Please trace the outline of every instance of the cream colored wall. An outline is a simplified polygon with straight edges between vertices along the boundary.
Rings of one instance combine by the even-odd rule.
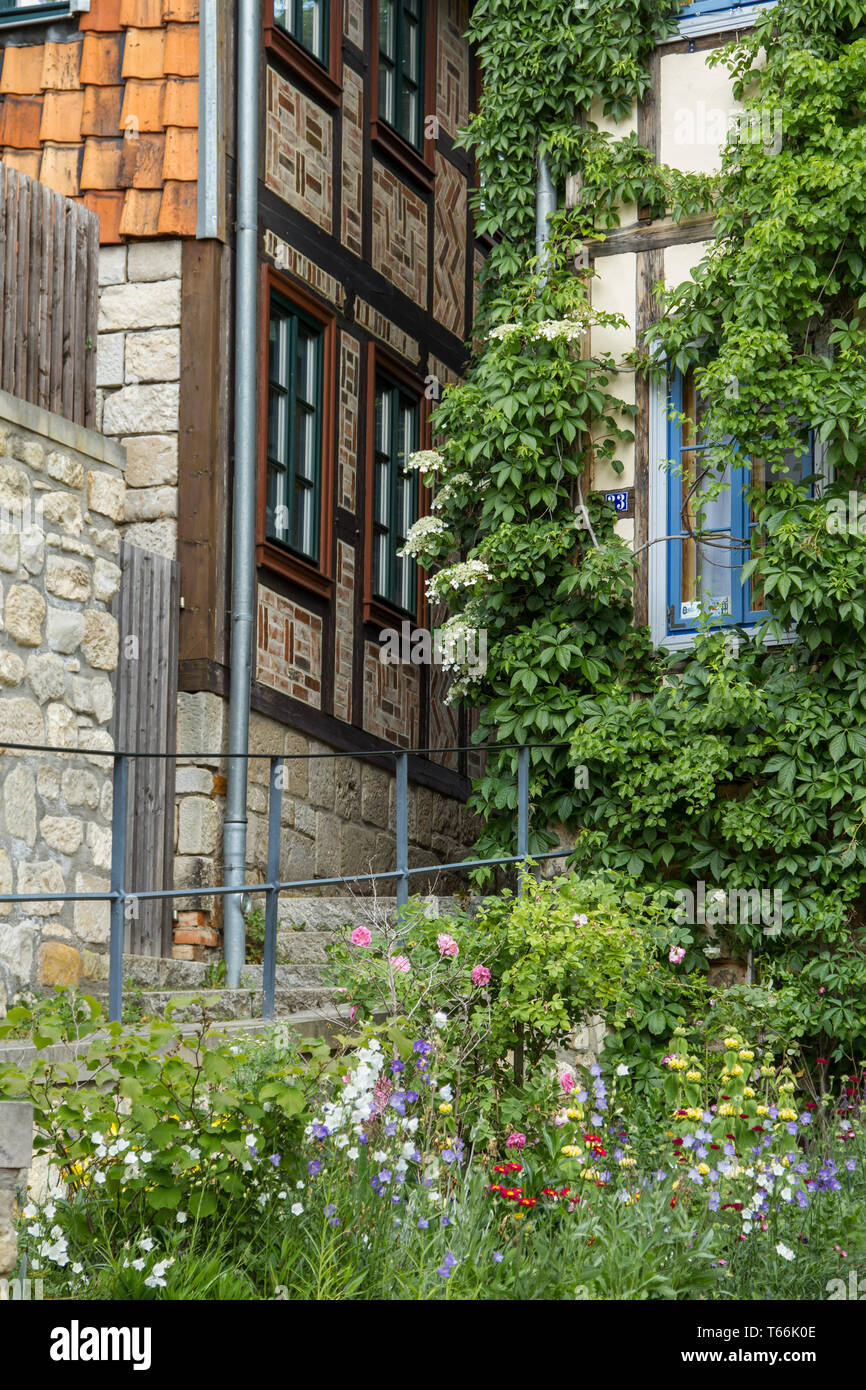
[[[592,301],[594,310],[623,315],[627,323],[623,328],[597,327],[592,332],[592,354],[610,352],[619,363],[634,346],[636,331],[636,257],[632,252],[606,258],[599,262],[600,275],[592,281]],[[618,452],[626,470],[620,477],[609,466],[597,465],[593,485],[597,491],[634,486],[634,449],[632,444],[622,444]],[[633,371],[626,369],[612,376],[608,388],[631,405],[635,402],[635,380]],[[633,423],[629,417],[619,416],[619,424],[630,429]]]
[[[658,108],[660,161],[689,173],[715,173],[721,166],[721,151],[727,139],[727,133],[740,107],[733,97],[730,77],[724,66],[710,67],[708,63],[709,53],[702,52],[667,54],[661,52]]]

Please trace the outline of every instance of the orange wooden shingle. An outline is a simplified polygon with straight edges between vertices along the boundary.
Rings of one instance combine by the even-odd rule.
[[[49,91],[44,94],[41,126],[39,134],[42,141],[48,140],[63,143],[73,143],[80,139],[84,97],[84,91],[61,92]]]
[[[120,8],[121,0],[90,0],[90,10],[79,15],[79,31],[116,32],[120,26]]]
[[[82,136],[114,137],[120,133],[121,106],[124,90],[122,86],[111,87],[89,86],[85,89],[81,125]]]
[[[199,53],[199,25],[171,23],[167,26],[165,43],[164,68],[166,75],[183,76],[198,76]]]
[[[159,28],[162,24],[162,0],[121,0],[119,16],[120,27],[143,28]]]
[[[7,46],[3,52],[3,65],[0,77],[0,93],[9,93],[17,95],[35,95],[42,91],[42,70],[44,54],[44,45]]]
[[[40,150],[18,150],[7,147],[0,150],[0,162],[7,166],[27,175],[31,178],[38,179],[42,155]]]
[[[101,244],[117,244],[123,240],[119,230],[125,195],[121,192],[101,192],[89,191],[82,196],[81,202],[100,217],[99,239]]]
[[[194,236],[196,232],[197,208],[197,185],[193,183],[172,181],[166,183],[163,194],[157,229],[159,234],[177,236]]]
[[[125,83],[121,120],[121,125],[125,133],[135,133],[164,130],[163,115],[163,104],[165,83],[161,81],[145,81],[130,79]]]
[[[176,127],[168,127],[166,131],[165,154],[162,174],[165,180],[194,181],[198,178],[198,129],[184,129]]]
[[[165,143],[165,136],[160,133],[141,134],[137,140],[124,139],[117,184],[119,188],[161,189],[164,181],[163,166]]]
[[[122,73],[123,78],[153,79],[162,77],[165,43],[165,31],[161,29],[128,29],[126,33]]]
[[[8,146],[16,149],[38,149],[40,144],[40,127],[42,116],[42,96],[19,96],[7,95],[3,99],[0,111],[0,145]]]
[[[149,191],[130,189],[124,194],[124,206],[119,225],[120,234],[126,236],[152,236],[157,234],[159,215],[163,194],[159,191]]]
[[[198,80],[191,78],[167,78],[165,85],[165,101],[163,111],[163,118],[166,126],[175,126],[187,128],[198,128]]]
[[[85,140],[80,182],[81,189],[113,190],[119,188],[119,175],[123,142],[120,138],[112,139],[99,139],[89,138]]]
[[[163,17],[165,21],[193,22],[199,19],[199,0],[163,0]]]
[[[120,84],[123,59],[124,38],[122,34],[87,33],[84,38],[81,64],[80,79],[83,85],[111,86]]]
[[[43,145],[42,159],[40,168],[39,181],[56,192],[68,197],[75,197],[79,191],[79,169],[81,161],[81,146],[77,144],[71,145],[59,145],[48,142]]]
[[[77,90],[80,85],[79,73],[82,53],[82,42],[77,40],[72,42],[59,43],[50,41],[45,44],[44,58],[41,77],[42,89],[68,90]]]

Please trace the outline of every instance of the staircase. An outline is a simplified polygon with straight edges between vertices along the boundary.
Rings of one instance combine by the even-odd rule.
[[[339,994],[323,979],[328,949],[342,932],[364,924],[375,930],[375,922],[394,918],[396,898],[379,896],[375,899],[355,897],[311,897],[282,899],[279,905],[275,1002],[275,1017],[304,1036],[327,1036],[350,1025],[349,1008],[339,1004]],[[204,1015],[217,1022],[231,1023],[237,1030],[261,1028],[263,965],[244,965],[239,989],[229,989],[215,984],[215,964],[147,956],[124,955],[124,1017],[164,1016],[168,1004],[174,1005],[171,1015],[178,1022],[196,1022]],[[453,898],[431,897],[425,899],[428,916],[437,917],[456,906]]]

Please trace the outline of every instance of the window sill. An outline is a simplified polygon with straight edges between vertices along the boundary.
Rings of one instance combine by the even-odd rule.
[[[376,624],[381,628],[395,628],[399,630],[401,624],[407,621],[414,626],[418,626],[418,620],[416,615],[391,605],[385,599],[366,598],[363,605],[363,622]]]
[[[371,122],[371,138],[373,146],[387,155],[410,177],[426,191],[433,189],[435,173],[432,163],[432,142],[426,140],[424,144],[430,146],[430,163],[426,154],[422,155],[392,127],[380,118],[374,117]]]
[[[322,597],[329,597],[333,589],[333,580],[311,563],[289,553],[277,545],[264,541],[257,544],[257,563],[261,569],[275,573]]]
[[[330,72],[288,34],[275,24],[267,24],[264,30],[265,51],[279,60],[326,104],[338,108],[341,102],[342,88],[335,76],[332,57],[332,66]]]

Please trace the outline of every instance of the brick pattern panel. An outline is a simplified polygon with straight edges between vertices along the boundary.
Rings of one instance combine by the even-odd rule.
[[[266,183],[279,196],[328,234],[332,231],[333,154],[332,119],[328,113],[296,89],[273,68],[268,67],[267,83]]]
[[[373,266],[395,286],[421,307],[426,307],[428,262],[427,251],[427,208],[422,199],[414,194],[397,178],[379,163],[373,163]]]
[[[335,610],[335,652],[334,715],[350,724],[352,719],[352,695],[354,628],[354,611],[353,598],[356,568],[354,548],[338,540],[337,549],[336,603]]]
[[[353,513],[356,505],[356,469],[359,444],[358,413],[360,382],[360,349],[357,339],[343,331],[341,338],[339,393],[339,432],[338,436],[339,490],[340,505]]]
[[[340,309],[344,307],[346,295],[345,288],[341,283],[303,255],[271,230],[266,230],[264,237],[264,252],[273,259],[276,268],[288,272],[314,289],[317,293]]]
[[[364,0],[344,0],[343,9],[343,16],[344,36],[360,49],[364,49]]]
[[[364,729],[384,740],[405,748],[417,746],[420,680],[420,668],[408,665],[385,664],[380,661],[380,648],[376,643],[366,642],[364,649]]]
[[[256,680],[276,690],[301,700],[317,709],[321,709],[322,622],[320,618],[266,587],[259,584],[258,594]]]
[[[454,679],[453,674],[440,665],[434,664],[431,670],[430,695],[430,747],[455,747],[459,742],[459,732],[457,706],[452,707],[445,703],[445,697]],[[448,615],[447,605],[442,604],[431,605],[429,619],[432,632],[444,622]],[[432,759],[444,766],[459,771],[459,754],[449,753]]]
[[[436,153],[436,185],[434,239],[435,260],[434,267],[433,308],[434,316],[445,328],[462,338],[465,330],[466,223],[467,211],[467,190],[465,180],[458,170]]]
[[[359,298],[355,300],[354,311],[355,322],[381,341],[402,357],[415,364],[419,363],[421,354],[419,343],[366,301]]]
[[[469,56],[468,45],[463,37],[468,26],[469,16],[469,0],[439,0],[438,13],[437,70],[437,96],[436,113],[443,129],[453,138],[468,121],[469,113]]]
[[[362,256],[363,193],[363,80],[344,64],[343,71],[342,137],[342,184],[341,239],[343,245],[358,256]]]

